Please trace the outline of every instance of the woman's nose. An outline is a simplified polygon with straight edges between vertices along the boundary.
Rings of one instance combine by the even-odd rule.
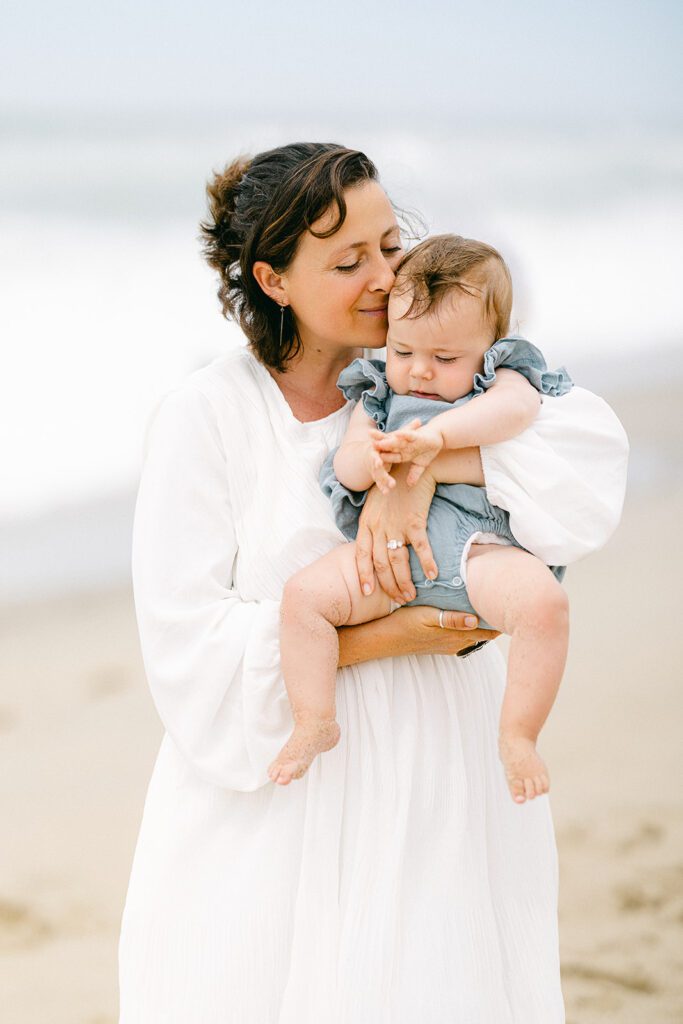
[[[368,287],[370,291],[381,291],[388,294],[393,286],[395,279],[395,274],[386,258],[381,252],[372,263],[372,275]]]

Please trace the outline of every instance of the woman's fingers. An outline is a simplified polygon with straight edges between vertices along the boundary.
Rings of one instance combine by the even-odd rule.
[[[373,593],[375,582],[375,576],[372,553],[373,549],[372,545],[373,541],[371,532],[361,521],[358,528],[355,551],[357,569],[362,592],[367,595]]]
[[[401,605],[405,599],[402,596],[395,577],[389,555],[395,554],[387,548],[386,536],[380,531],[373,536],[373,562],[380,587],[394,601]]]
[[[443,622],[443,627],[448,629],[461,630],[469,630],[478,627],[478,619],[476,615],[457,611],[445,610],[440,617]],[[489,635],[492,631],[488,631]]]
[[[388,554],[389,560],[400,596],[394,599],[401,602],[414,600],[416,593],[414,585],[411,577],[409,556],[406,545],[402,547],[394,550],[389,549]]]
[[[426,527],[419,526],[412,529],[408,539],[416,554],[427,578],[435,580],[438,575],[438,568],[435,562],[430,544],[427,535]]]

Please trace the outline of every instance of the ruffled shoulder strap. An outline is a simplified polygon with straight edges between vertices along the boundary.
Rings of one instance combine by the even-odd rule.
[[[384,429],[387,413],[386,406],[390,391],[386,378],[385,363],[379,360],[356,359],[341,372],[337,381],[337,386],[348,400],[355,401],[362,400],[363,406],[368,415],[374,419],[380,429]]]
[[[495,371],[499,368],[510,368],[522,374],[541,394],[558,398],[570,391],[574,384],[567,370],[564,366],[554,371],[550,371],[540,350],[527,340],[518,336],[511,336],[495,342],[484,355],[484,372],[475,374],[473,382],[473,390],[475,394],[481,394],[495,382]]]

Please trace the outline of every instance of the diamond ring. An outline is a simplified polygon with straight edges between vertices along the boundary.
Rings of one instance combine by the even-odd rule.
[[[402,547],[404,544],[403,540],[392,539],[387,542],[387,549],[392,550],[396,550]]]

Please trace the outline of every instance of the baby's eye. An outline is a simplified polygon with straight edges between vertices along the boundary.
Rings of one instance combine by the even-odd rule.
[[[436,360],[441,363],[452,363],[456,361],[458,357],[443,357],[435,356]]]
[[[399,357],[403,357],[410,356],[412,353],[409,351],[401,351],[394,349],[393,350],[394,354]]]

